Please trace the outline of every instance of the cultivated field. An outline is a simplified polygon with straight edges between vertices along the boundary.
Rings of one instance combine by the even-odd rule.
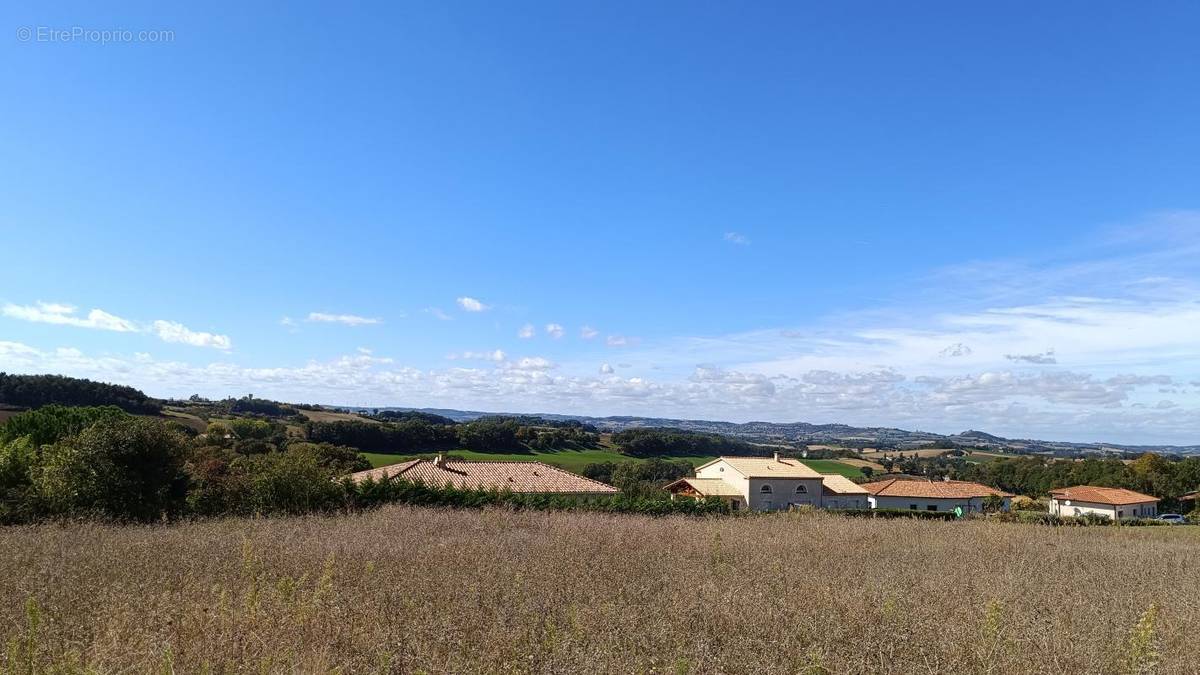
[[[1061,673],[1194,672],[1200,663],[1200,569],[1196,528],[1056,528],[1026,525],[854,519],[824,514],[785,514],[704,520],[584,514],[389,508],[364,515],[267,520],[229,520],[169,526],[45,525],[0,529],[0,636],[8,646],[4,672],[409,672],[700,673],[723,672]]]

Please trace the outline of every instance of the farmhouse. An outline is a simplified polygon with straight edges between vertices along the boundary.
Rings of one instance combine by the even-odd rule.
[[[1126,489],[1118,488],[1087,486],[1074,486],[1050,491],[1049,513],[1052,515],[1074,517],[1095,514],[1115,520],[1152,517],[1156,516],[1159,499],[1154,497]]]
[[[377,481],[387,478],[396,478],[441,487],[574,496],[610,496],[620,493],[617,488],[540,462],[530,461],[507,462],[489,461],[466,461],[452,460],[439,455],[433,460],[419,459],[355,473],[349,477],[357,483],[371,478]]]
[[[664,487],[673,495],[727,500],[734,509],[746,508],[763,511],[786,509],[799,506],[836,509],[867,508],[867,492],[844,476],[821,474],[796,459],[782,458],[776,453],[773,458],[724,456],[696,468],[694,478],[682,478]]]
[[[893,478],[861,485],[869,492],[868,500],[872,509],[896,509],[930,511],[954,511],[957,507],[968,513],[982,511],[985,499],[995,496],[1002,500],[1003,510],[1009,510],[1013,495],[978,483],[962,481],[905,480]]]

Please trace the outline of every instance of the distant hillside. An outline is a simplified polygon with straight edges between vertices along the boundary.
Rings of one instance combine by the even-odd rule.
[[[1010,439],[977,430],[970,430],[950,435],[885,427],[857,427],[841,424],[829,424],[753,422],[739,423],[720,421],[628,416],[595,417],[538,412],[537,416],[550,420],[576,420],[610,432],[642,427],[661,427],[723,434],[758,442],[781,441],[814,445],[823,444],[862,448],[881,447],[907,450],[931,445],[985,448],[1021,454],[1043,454],[1067,457],[1098,454],[1116,455],[1152,452],[1183,455],[1200,454],[1200,445],[1179,446],[1161,445],[1130,445],[1100,442],[1082,443],[1025,439]],[[469,421],[478,417],[505,413],[419,408],[344,408],[355,411],[378,410],[416,411],[436,414],[458,421]]]

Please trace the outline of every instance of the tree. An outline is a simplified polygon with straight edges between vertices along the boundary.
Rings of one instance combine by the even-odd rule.
[[[182,466],[187,443],[183,437],[160,422],[137,418],[101,421],[78,434],[42,449],[41,466],[33,471],[33,483],[40,497],[52,512],[68,514],[93,514],[111,518],[147,521],[181,511],[186,495],[187,479]]]
[[[48,405],[41,408],[14,416],[0,427],[0,441],[9,441],[26,436],[34,446],[39,446],[54,443],[62,439],[76,434],[100,421],[121,419],[127,417],[126,413],[116,406],[86,407],[69,407],[57,405]]]

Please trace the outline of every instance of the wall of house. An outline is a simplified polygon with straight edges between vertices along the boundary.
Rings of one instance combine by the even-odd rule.
[[[757,510],[785,510],[793,506],[805,506],[820,507],[822,498],[822,478],[753,478],[748,480],[749,486],[749,498],[750,508]],[[762,489],[765,484],[771,487],[771,494],[763,494]],[[796,492],[798,486],[803,486],[806,492],[800,493]]]
[[[1075,517],[1090,514],[1105,516],[1114,519],[1148,518],[1157,516],[1156,503],[1152,502],[1139,504],[1118,506],[1074,500],[1061,500],[1051,498],[1048,510],[1050,514],[1067,517]],[[1069,501],[1069,505],[1062,503]]]
[[[926,511],[952,512],[956,507],[961,506],[964,511],[969,513],[982,511],[984,498],[959,499],[939,498],[916,498],[873,495],[869,497],[870,508],[877,509],[890,509],[911,510],[915,504],[915,510]],[[1011,503],[1011,498],[1004,498],[1003,510],[1009,510]]]
[[[699,478],[718,478],[735,487],[743,497],[743,501],[742,508],[749,497],[749,484],[747,479],[741,474],[734,470],[723,461],[719,461],[697,470],[696,475]]]

